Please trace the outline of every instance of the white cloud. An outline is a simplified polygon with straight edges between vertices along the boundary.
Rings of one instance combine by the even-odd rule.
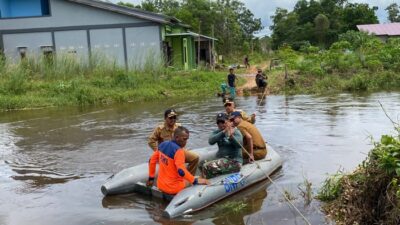
[[[262,36],[270,34],[269,25],[270,27],[272,22],[270,17],[273,16],[277,7],[288,9],[290,11],[292,10],[297,1],[298,0],[241,0],[246,6],[246,7],[252,11],[256,18],[260,18],[264,27],[264,29],[256,36]],[[358,3],[366,3],[372,6],[377,6],[378,10],[376,13],[380,22],[383,23],[387,22],[387,14],[385,8],[389,5],[393,3],[399,3],[398,0],[349,0],[349,2]],[[139,4],[142,0],[110,0],[115,3],[119,1],[128,2],[135,4]]]

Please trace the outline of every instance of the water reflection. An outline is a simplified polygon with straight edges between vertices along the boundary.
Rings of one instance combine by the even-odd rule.
[[[147,211],[150,216],[154,222],[158,222],[158,223],[166,225],[173,224],[183,225],[187,225],[195,223],[195,220],[181,218],[178,220],[171,220],[166,218],[162,216],[163,210],[167,207],[168,203],[167,201],[157,198],[137,194],[133,193],[135,194],[130,194],[114,196],[108,196],[103,198],[102,203],[102,207],[109,209],[129,209],[142,208]]]
[[[236,224],[240,225],[249,224],[262,224],[257,214],[261,208],[264,201],[267,197],[267,187],[270,183],[266,180],[259,183],[228,199],[220,203],[216,206],[215,219],[211,220],[215,224]]]

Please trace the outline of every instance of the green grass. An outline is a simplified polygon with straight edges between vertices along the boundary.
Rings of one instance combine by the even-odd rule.
[[[82,64],[78,60],[66,56],[51,60],[29,58],[17,64],[7,63],[0,64],[0,110],[7,110],[31,108],[76,105],[84,106],[93,105],[159,100],[178,97],[211,96],[218,92],[220,85],[226,78],[226,72],[215,72],[204,70],[200,70],[187,72],[170,70],[161,65],[145,66],[139,70],[128,71],[104,60],[97,60],[96,64],[92,63],[92,67]]]

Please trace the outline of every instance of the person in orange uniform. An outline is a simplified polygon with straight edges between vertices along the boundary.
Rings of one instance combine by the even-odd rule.
[[[164,113],[164,122],[156,127],[150,135],[148,139],[148,144],[153,151],[157,150],[159,143],[160,145],[163,141],[172,140],[173,138],[173,134],[176,128],[182,124],[176,123],[178,115],[174,109],[167,109]],[[196,171],[199,163],[199,158],[198,154],[187,149],[184,149],[185,158],[185,162],[188,163],[188,170],[194,175]]]
[[[165,193],[174,195],[186,187],[199,184],[209,184],[208,179],[196,178],[185,168],[185,159],[184,148],[189,138],[189,131],[184,127],[180,126],[175,129],[173,141],[165,141],[161,143],[156,151],[152,155],[149,162],[149,177],[147,182],[147,186],[152,186],[154,181],[156,169],[156,164],[159,163],[159,169],[157,181],[157,187]]]

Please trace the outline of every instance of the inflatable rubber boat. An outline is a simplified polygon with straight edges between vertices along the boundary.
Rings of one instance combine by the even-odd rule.
[[[282,165],[282,158],[268,145],[268,152],[266,158],[249,164],[242,165],[240,172],[223,175],[209,179],[210,185],[194,185],[186,188],[174,196],[168,195],[161,192],[154,186],[150,188],[145,185],[148,178],[148,163],[140,164],[140,165],[125,169],[109,178],[104,185],[102,185],[101,190],[104,195],[109,195],[122,194],[134,192],[150,195],[168,200],[170,203],[164,211],[163,216],[173,218],[200,210],[217,202],[254,184],[263,180],[268,179],[270,175],[279,169]],[[204,148],[193,150],[198,153],[200,157],[200,161],[207,160],[212,160],[216,158],[217,148]]]

